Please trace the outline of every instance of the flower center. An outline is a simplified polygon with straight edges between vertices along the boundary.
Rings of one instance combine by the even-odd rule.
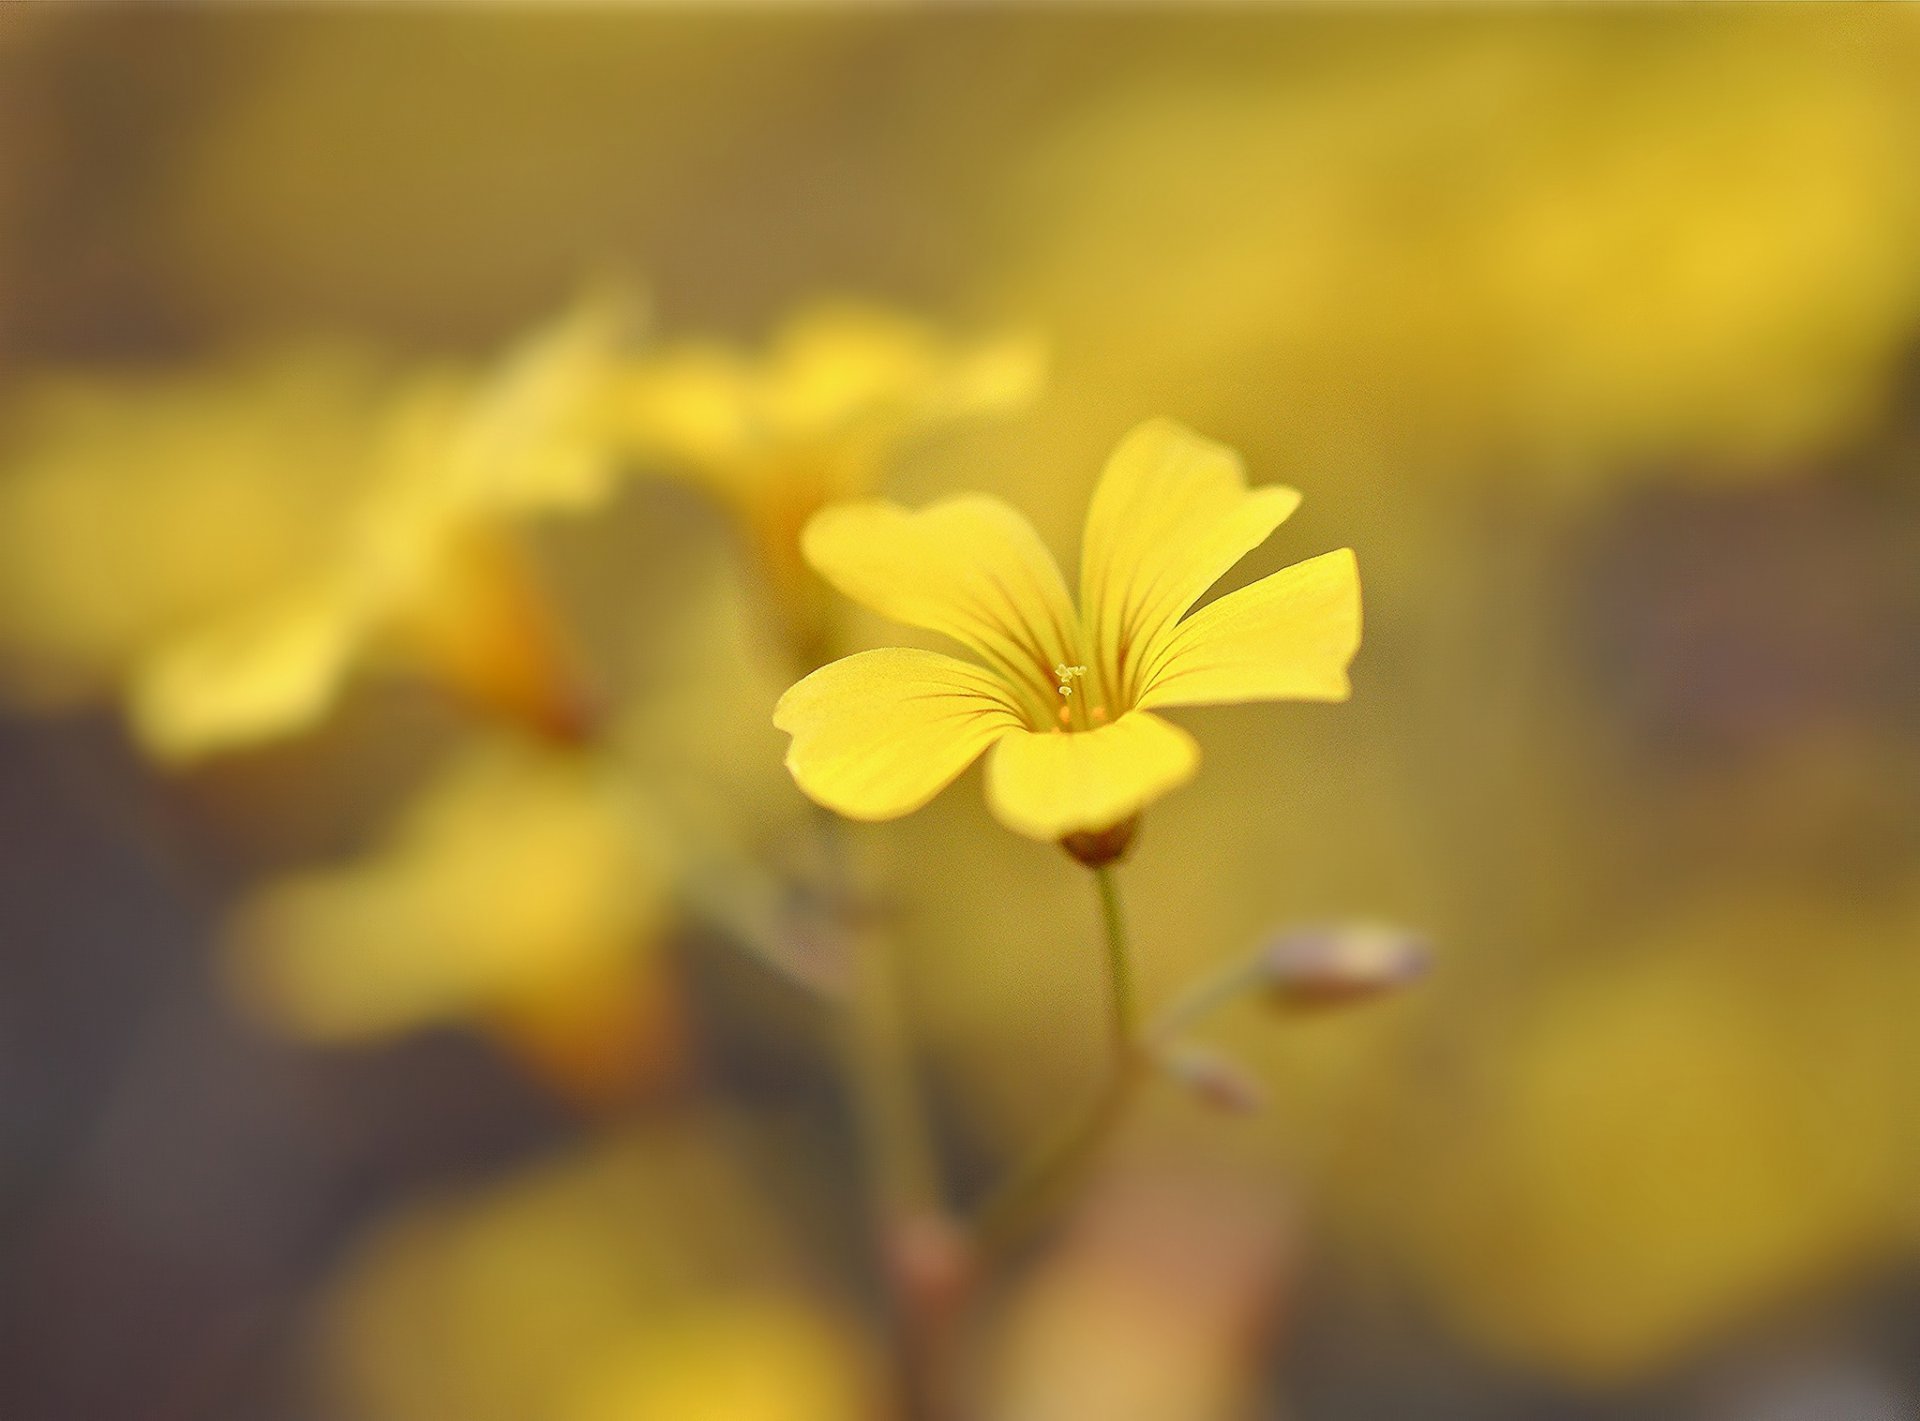
[[[1088,730],[1106,724],[1109,718],[1106,706],[1093,696],[1087,666],[1061,664],[1052,667],[1052,674],[1060,701],[1057,717],[1060,728],[1072,731]]]

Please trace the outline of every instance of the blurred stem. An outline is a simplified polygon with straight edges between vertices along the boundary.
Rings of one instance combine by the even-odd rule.
[[[846,950],[845,993],[832,1025],[865,1176],[870,1237],[886,1301],[901,1414],[910,1421],[946,1421],[953,1409],[953,1335],[967,1279],[963,1244],[945,1203],[939,1162],[923,1096],[893,941],[853,862],[847,824],[839,816],[820,809],[817,820],[834,916]],[[764,563],[788,631],[796,672],[801,676],[830,660],[838,640],[838,611],[815,578],[782,562],[793,542],[784,528],[775,555]]]
[[[917,1074],[891,946],[871,921],[856,921],[849,926],[849,992],[841,1029],[844,1056],[854,1108],[870,1159],[876,1202],[889,1217],[907,1217],[940,1211],[940,1191],[930,1135],[916,1083]]]
[[[851,864],[844,822],[822,810],[820,821],[835,914],[847,951],[847,991],[839,1025],[841,1056],[863,1145],[867,1154],[876,1204],[890,1216],[940,1211],[940,1192],[932,1142],[916,1084],[917,1075],[893,955],[869,897],[862,889]]]
[[[937,1158],[924,1109],[892,946],[849,864],[844,824],[826,816],[822,832],[833,882],[836,909],[849,955],[846,1003],[834,1026],[865,1167],[875,1249],[890,1312],[904,1415],[919,1421],[936,1421],[947,1414],[947,1355],[961,1269],[945,1248],[953,1233],[943,1201]]]
[[[1155,1052],[1160,1051],[1223,1005],[1246,994],[1257,978],[1258,962],[1242,958],[1231,961],[1189,986],[1156,1014],[1146,1033],[1146,1041]]]
[[[1131,953],[1116,879],[1110,865],[1093,869],[1101,903],[1109,968],[1113,1057],[1106,1080],[1089,1106],[1012,1174],[984,1205],[975,1223],[974,1240],[982,1259],[991,1262],[1018,1245],[1056,1206],[1083,1186],[1101,1151],[1147,1077],[1152,1057],[1148,1041],[1141,1035]]]

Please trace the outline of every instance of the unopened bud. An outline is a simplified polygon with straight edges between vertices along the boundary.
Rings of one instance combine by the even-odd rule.
[[[1270,1001],[1288,1009],[1314,1009],[1347,1005],[1390,994],[1422,978],[1430,967],[1431,951],[1426,941],[1404,930],[1386,926],[1355,923],[1330,925],[1289,932],[1268,945],[1259,956],[1260,972]]]
[[[1233,1114],[1251,1114],[1265,1106],[1265,1092],[1259,1083],[1243,1068],[1229,1059],[1205,1048],[1184,1044],[1163,1054],[1162,1064],[1167,1074],[1189,1090],[1198,1100],[1214,1108]]]

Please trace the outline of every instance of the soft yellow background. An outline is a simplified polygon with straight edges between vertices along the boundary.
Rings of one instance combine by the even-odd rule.
[[[1152,998],[1291,922],[1366,917],[1429,935],[1438,969],[1417,994],[1360,1015],[1291,1024],[1235,1006],[1211,1029],[1270,1089],[1263,1117],[1223,1122],[1161,1098],[1126,1147],[1137,1168],[1193,1157],[1301,1213],[1337,1286],[1413,1308],[1471,1366],[1599,1390],[1673,1376],[1911,1273],[1920,1167],[1916,682],[1915,336],[1920,333],[1920,18],[1904,8],[1084,9],[979,9],[4,11],[0,28],[0,379],[17,396],[66,371],[242,369],[260,348],[341,338],[397,361],[495,351],[609,272],[643,288],[659,335],[755,341],[819,295],[875,297],[963,332],[1037,331],[1050,352],[1051,384],[1035,406],[916,445],[887,481],[904,501],[984,489],[1025,508],[1069,569],[1099,461],[1139,418],[1172,415],[1243,451],[1253,478],[1300,487],[1305,506],[1225,586],[1342,544],[1358,550],[1368,622],[1351,704],[1175,712],[1204,745],[1200,778],[1151,812],[1123,877]],[[898,910],[902,968],[956,1155],[996,1161],[1091,1088],[1102,1037],[1095,902],[1074,865],[991,821],[973,775],[919,816],[853,835]],[[705,670],[684,652],[762,633],[708,617],[737,568],[724,518],[684,486],[636,479],[595,515],[538,530],[536,547],[641,745],[705,744],[668,767],[728,766],[688,789],[639,752],[621,763],[655,795],[746,805],[777,859],[803,819],[766,717],[786,670]],[[256,510],[244,469],[197,461],[187,481],[16,496],[32,424],[0,427],[0,621],[21,706],[81,689],[144,628],[102,579],[109,567],[191,600],[208,565],[166,553],[204,538],[245,580],[311,537],[325,410],[280,500]],[[279,874],[372,851],[457,732],[446,709],[369,685],[317,737],[142,789],[150,804],[200,825],[234,901]],[[404,1279],[457,1225],[546,1239],[569,1165],[544,1184],[470,1181],[484,1201],[367,1244],[332,1297],[328,1373],[370,1418],[466,1417],[404,1340],[440,1307]],[[767,1345],[812,1396],[860,1395],[868,1374],[837,1293],[784,1276],[736,1290],[687,1289],[687,1358]],[[812,1019],[759,978],[730,988],[776,1062],[818,1045]],[[574,1418],[607,1415],[631,1381],[612,1346],[579,1365]],[[493,1323],[445,1333],[430,1368],[447,1375],[525,1337]],[[1353,1322],[1366,1368],[1396,1367],[1392,1330]],[[893,629],[848,613],[845,647],[893,642]],[[852,1173],[810,1155],[814,1193],[850,1191]],[[828,1410],[748,1400],[727,1415],[811,1418]],[[713,929],[679,929],[688,956],[730,951]],[[116,471],[170,436],[131,432]],[[513,1258],[473,1286],[521,1288]]]

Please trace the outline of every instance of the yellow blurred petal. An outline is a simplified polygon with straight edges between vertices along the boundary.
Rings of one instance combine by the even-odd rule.
[[[1158,418],[1139,425],[1123,438],[1106,465],[1090,506],[1082,551],[1081,606],[1090,637],[1101,659],[1100,674],[1109,696],[1124,706],[1135,702],[1142,686],[1141,669],[1157,650],[1157,643],[1206,590],[1287,518],[1301,500],[1298,492],[1278,485],[1249,490],[1238,454],[1172,421]]]
[[[628,968],[640,968],[665,906],[667,853],[660,834],[635,807],[630,790],[602,776],[593,762],[520,748],[488,746],[459,760],[425,785],[387,841],[354,863],[280,880],[250,901],[240,918],[230,959],[241,994],[275,1024],[299,1036],[328,1041],[380,1038],[436,1022],[546,1007],[579,982],[603,987]]]
[[[614,487],[616,438],[608,413],[620,351],[636,319],[631,301],[614,289],[591,294],[478,372],[429,366],[401,386],[388,407],[383,483],[363,519],[364,535],[376,545],[369,555],[393,560],[410,542],[430,544],[448,526],[479,517],[549,510],[586,512],[605,502]]]
[[[1011,334],[973,343],[951,341],[926,322],[875,305],[822,301],[787,320],[763,356],[750,356],[713,341],[691,341],[631,363],[618,382],[613,408],[627,435],[644,453],[673,460],[737,499],[782,498],[779,485],[802,484],[819,500],[864,492],[895,444],[942,422],[1011,411],[1031,402],[1045,378],[1045,352],[1038,339]]]
[[[994,814],[1009,828],[1036,839],[1053,840],[1071,833],[1099,831],[1121,822],[1192,777],[1199,761],[1199,747],[1185,731],[1154,715],[1136,710],[1103,727],[1089,731],[1018,732],[1001,738],[987,766],[987,797]]]
[[[611,957],[598,967],[588,962],[547,984],[529,983],[483,1017],[492,1035],[507,1046],[528,1073],[567,1100],[601,1108],[631,1102],[637,1093],[668,1079],[685,1051],[680,1004],[672,972],[655,953],[643,951]]]
[[[946,388],[943,404],[954,415],[1009,413],[1023,409],[1039,396],[1047,381],[1048,353],[1045,343],[1038,336],[1023,333],[1003,336],[973,348],[954,367]]]
[[[117,692],[138,664],[181,633],[271,602],[326,567],[364,487],[382,364],[360,352],[322,346],[301,346],[188,374],[138,376],[52,372],[24,382],[4,403],[5,471],[0,480],[0,645],[6,653],[7,690],[57,702]]]
[[[897,426],[1018,409],[1036,395],[1044,377],[1045,356],[1037,339],[1016,334],[971,344],[947,340],[929,323],[880,307],[848,302],[823,302],[797,314],[781,331],[773,357],[769,407],[779,426],[795,431],[843,428],[857,418],[879,419]]]
[[[815,304],[791,317],[778,334],[770,363],[769,404],[786,428],[831,428],[863,413],[905,413],[933,398],[944,374],[944,352],[932,327],[903,314],[860,303],[827,301]]]
[[[708,342],[690,343],[632,364],[619,377],[613,394],[616,416],[646,454],[662,456],[714,477],[751,457],[759,425],[756,419],[754,374],[745,360],[723,346]]]
[[[309,727],[330,708],[359,644],[364,618],[360,599],[349,590],[327,582],[161,646],[136,673],[130,706],[136,732],[152,754],[181,762],[225,748],[254,743]]]
[[[807,561],[841,593],[895,621],[948,635],[981,655],[1015,687],[1033,724],[1049,723],[1055,713],[1057,686],[1053,667],[1081,662],[1078,625],[1056,562],[1028,521],[1003,501],[982,494],[948,499],[915,512],[878,499],[842,504],[823,509],[805,528],[802,544]]]
[[[568,1421],[861,1421],[881,1414],[871,1371],[845,1330],[818,1303],[769,1295],[707,1302],[640,1330],[594,1369],[564,1414]]]
[[[536,1160],[485,1174],[458,1188],[429,1190],[379,1222],[351,1251],[320,1302],[318,1349],[341,1414],[362,1421],[588,1421],[596,1394],[616,1408],[622,1380],[642,1389],[622,1362],[650,1336],[669,1350],[655,1358],[669,1378],[681,1376],[682,1324],[760,1303],[807,1316],[837,1337],[836,1357],[864,1377],[870,1364],[861,1334],[831,1296],[796,1285],[796,1250],[760,1179],[743,1166],[740,1122],[691,1102],[609,1129],[584,1130]],[[782,1349],[767,1369],[824,1405],[842,1395],[808,1387],[810,1375]],[[755,1356],[739,1347],[757,1330],[732,1327],[723,1346],[737,1369],[754,1370]],[[756,1134],[756,1161],[794,1159],[788,1147]],[[824,1412],[836,1421],[856,1421],[869,1414],[850,1406]],[[698,1349],[706,1372],[717,1348]],[[819,1357],[803,1340],[797,1351]]]
[[[1342,701],[1351,693],[1346,669],[1359,647],[1361,631],[1360,586],[1353,551],[1342,549],[1297,564],[1223,597],[1176,626],[1144,671],[1140,707],[1216,704],[1278,699]]]
[[[990,672],[953,658],[925,650],[890,648],[861,653],[823,667],[789,689],[776,707],[775,725],[794,736],[786,760],[798,785],[819,804],[852,818],[875,821],[897,817],[923,806],[996,740],[1023,725],[1005,689]]]
[[[495,524],[446,529],[415,575],[406,596],[397,596],[390,608],[389,642],[442,686],[475,708],[561,742],[585,738],[599,711],[598,696],[561,614],[527,548]]]
[[[472,503],[482,508],[591,510],[610,496],[615,470],[611,433],[603,423],[604,405],[618,351],[637,321],[635,300],[619,288],[611,286],[586,294],[558,319],[533,333],[505,356],[490,379],[481,384],[452,456]]]

